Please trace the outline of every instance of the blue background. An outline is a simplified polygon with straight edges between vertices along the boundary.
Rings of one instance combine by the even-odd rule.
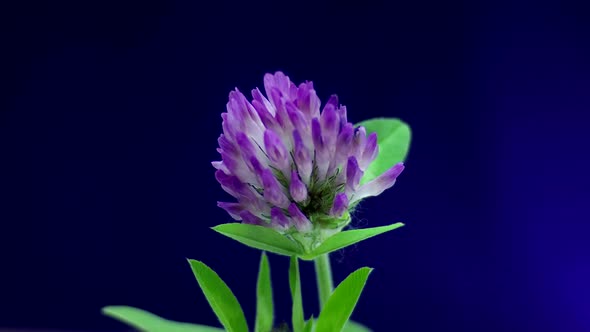
[[[209,227],[231,220],[215,203],[228,198],[215,181],[210,161],[219,159],[215,149],[228,92],[236,86],[244,92],[261,85],[263,73],[282,70],[296,82],[312,80],[322,100],[336,92],[353,122],[377,116],[398,116],[412,125],[414,138],[406,169],[393,189],[364,203],[354,223],[361,227],[404,221],[408,226],[332,255],[337,282],[361,265],[375,268],[353,318],[379,331],[568,331],[590,331],[590,164],[588,128],[590,121],[590,15],[584,6],[575,2],[497,1],[469,2],[423,1],[343,3],[339,1],[255,2],[135,1],[23,3],[3,9],[0,117],[0,326],[122,331],[127,328],[100,315],[99,308],[109,304],[135,305],[172,319],[210,324],[217,323],[186,263],[185,257],[200,259],[215,269],[233,289],[251,322],[254,315],[254,289],[259,253],[212,232]],[[290,319],[285,257],[271,256],[278,322]],[[308,263],[302,267],[307,315],[317,311],[312,268]]]

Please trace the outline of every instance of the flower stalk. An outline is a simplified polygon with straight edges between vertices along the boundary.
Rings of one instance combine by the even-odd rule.
[[[317,286],[318,290],[318,295],[320,307],[320,311],[322,309],[332,293],[333,289],[333,281],[330,261],[329,254],[324,254],[317,257],[314,261],[314,265],[315,269]]]

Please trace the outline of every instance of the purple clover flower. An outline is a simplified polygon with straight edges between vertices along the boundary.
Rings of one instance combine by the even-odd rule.
[[[252,90],[252,101],[248,101],[238,89],[230,92],[226,112],[222,114],[223,133],[218,140],[222,160],[211,163],[217,170],[215,174],[223,189],[235,198],[238,202],[218,202],[218,206],[224,209],[236,220],[246,223],[270,227],[282,233],[309,233],[315,230],[339,230],[350,222],[350,212],[358,202],[367,197],[378,195],[392,186],[405,167],[400,162],[372,181],[360,185],[364,172],[378,154],[377,135],[373,133],[367,136],[365,128],[361,127],[356,128],[347,120],[346,107],[338,104],[338,96],[332,95],[320,112],[320,101],[310,81],[296,86],[281,72],[264,75],[265,97],[259,89]]]

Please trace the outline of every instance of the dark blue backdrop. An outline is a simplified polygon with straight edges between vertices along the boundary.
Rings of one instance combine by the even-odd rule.
[[[322,100],[337,92],[354,122],[377,116],[398,116],[413,126],[414,138],[406,169],[393,190],[364,203],[356,224],[375,226],[403,220],[408,226],[333,255],[336,280],[363,265],[376,268],[353,317],[379,331],[590,331],[589,178],[590,65],[589,16],[584,6],[562,1],[465,2],[423,1],[342,3],[338,1],[315,1],[250,3],[177,1],[20,3],[2,11],[2,61],[0,113],[0,325],[116,331],[126,328],[99,315],[99,308],[110,303],[139,306],[172,319],[215,324],[214,317],[191,274],[184,257],[200,259],[214,268],[233,289],[251,319],[254,313],[254,287],[259,253],[214,233],[208,227],[231,220],[215,203],[228,198],[215,182],[210,162],[218,158],[215,148],[227,95],[236,86],[244,92],[262,84],[263,73],[282,70],[297,82],[313,80]],[[285,258],[272,256],[279,320],[290,318]],[[312,313],[317,307],[311,266],[304,265],[304,299]]]

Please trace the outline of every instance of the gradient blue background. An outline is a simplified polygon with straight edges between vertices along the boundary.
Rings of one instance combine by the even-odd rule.
[[[408,226],[333,255],[335,276],[338,281],[361,265],[376,268],[353,317],[379,331],[533,331],[590,332],[590,164],[588,128],[590,123],[590,16],[585,6],[573,2],[497,1],[470,2],[424,1],[342,3],[338,1],[252,2],[137,1],[22,3],[3,9],[0,118],[0,326],[122,331],[127,328],[100,315],[99,308],[109,304],[132,304],[176,320],[217,324],[184,259],[198,258],[214,268],[233,289],[251,320],[254,314],[254,289],[259,253],[214,233],[208,227],[231,220],[215,203],[228,198],[215,182],[210,162],[219,158],[215,150],[228,92],[236,86],[246,92],[262,83],[263,73],[282,70],[297,82],[313,80],[322,100],[336,92],[353,122],[376,116],[398,116],[412,125],[414,138],[406,169],[393,190],[364,203],[355,223],[360,226],[375,226],[403,220]],[[271,258],[279,322],[290,319],[285,258]],[[317,310],[312,268],[304,264],[304,297],[310,315]]]

